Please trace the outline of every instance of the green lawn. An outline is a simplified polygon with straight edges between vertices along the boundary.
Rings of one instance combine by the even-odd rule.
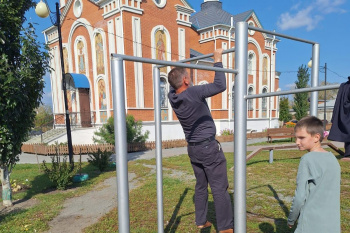
[[[272,232],[281,233],[294,232],[286,227],[286,220],[294,193],[296,176],[299,160],[304,153],[294,150],[274,151],[274,163],[268,164],[269,152],[265,151],[258,154],[247,163],[247,232],[255,233],[260,232],[268,233]],[[44,175],[38,172],[38,165],[17,165],[13,171],[12,178],[17,180],[28,179],[32,188],[22,193],[15,194],[13,198],[33,198],[38,199],[38,204],[32,208],[7,216],[1,216],[0,223],[0,232],[24,232],[26,224],[29,232],[34,232],[34,228],[39,232],[48,230],[48,221],[58,214],[65,199],[80,195],[92,189],[94,185],[106,178],[115,175],[115,171],[110,171],[97,175],[89,165],[84,164],[84,171],[92,175],[92,179],[71,190],[48,192],[50,184]],[[165,232],[197,232],[194,221],[194,205],[193,201],[195,180],[187,154],[163,159],[164,223]],[[155,160],[138,160],[129,162],[128,170],[141,178],[140,185],[130,192],[130,232],[157,232],[156,176],[154,172]],[[341,205],[341,216],[342,232],[350,232],[350,185],[350,167],[348,162],[339,161],[342,168]],[[114,209],[103,217],[98,223],[86,228],[84,232],[118,232],[118,210]],[[202,230],[202,232],[216,232],[215,212],[211,194],[209,200],[209,218],[214,224],[210,229]],[[233,153],[227,153],[229,184],[229,190],[232,195],[233,189],[233,172],[231,168],[233,164]]]

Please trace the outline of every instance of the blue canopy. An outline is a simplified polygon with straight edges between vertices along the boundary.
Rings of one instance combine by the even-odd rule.
[[[65,76],[66,79],[70,79],[69,78],[73,79],[75,88],[90,88],[89,82],[87,77],[83,74],[71,73],[66,73]]]

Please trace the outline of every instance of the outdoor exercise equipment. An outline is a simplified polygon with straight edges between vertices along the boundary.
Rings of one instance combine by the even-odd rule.
[[[235,94],[234,105],[234,112],[239,114],[235,114],[234,123],[235,134],[234,141],[234,229],[236,233],[246,233],[246,151],[247,141],[246,137],[247,123],[247,100],[249,99],[283,95],[304,92],[311,92],[310,107],[310,115],[317,116],[317,108],[318,100],[317,91],[332,89],[337,89],[341,85],[333,85],[318,87],[319,47],[318,43],[281,34],[250,26],[245,22],[237,22],[235,29],[235,48],[223,51],[226,53],[235,51],[235,63],[236,69],[229,69],[192,64],[187,64],[181,63],[210,57],[214,54],[205,55],[177,62],[158,60],[118,54],[112,54],[111,63],[114,118],[114,124],[116,156],[117,184],[118,210],[119,232],[126,233],[130,233],[128,172],[127,159],[126,120],[124,74],[123,61],[129,61],[147,63],[158,65],[153,68],[154,102],[155,127],[156,139],[157,208],[158,226],[158,233],[164,233],[162,167],[162,148],[161,115],[160,74],[159,67],[164,66],[173,66],[213,71],[219,71],[236,74],[234,90]],[[247,96],[247,85],[248,79],[247,68],[248,29],[257,31],[305,43],[312,44],[312,59],[313,63],[311,75],[311,87],[287,91],[274,92],[252,95]]]

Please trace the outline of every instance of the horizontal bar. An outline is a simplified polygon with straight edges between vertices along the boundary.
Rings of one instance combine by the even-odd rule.
[[[284,34],[278,33],[271,31],[270,31],[263,29],[251,26],[248,26],[248,29],[257,31],[266,33],[274,35],[285,38],[301,42],[309,43],[310,44],[315,44],[318,42],[315,42],[299,38],[290,36]]]
[[[260,98],[264,97],[277,96],[291,94],[306,92],[310,92],[317,91],[326,90],[337,89],[339,88],[341,84],[334,84],[336,85],[331,85],[314,87],[297,89],[286,91],[274,92],[261,94],[247,95],[243,98],[249,99]]]
[[[196,69],[214,71],[216,71],[228,73],[233,73],[237,74],[238,72],[237,70],[233,69],[229,69],[216,67],[200,65],[190,64],[186,64],[177,62],[160,60],[153,59],[140,57],[131,56],[119,54],[111,54],[112,57],[120,58],[124,60],[131,61],[146,63],[154,64],[158,64],[168,66],[180,67]]]
[[[178,61],[176,62],[184,63],[192,61],[195,61],[211,57],[215,56],[214,55],[214,53],[210,53],[210,54],[203,55],[191,58]],[[231,48],[226,50],[225,50],[221,53],[224,54],[234,52],[235,52],[235,48]],[[156,66],[159,68],[165,67],[163,66]]]

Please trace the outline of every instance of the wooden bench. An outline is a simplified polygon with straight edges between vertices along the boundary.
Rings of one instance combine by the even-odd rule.
[[[296,144],[289,144],[291,145],[287,145],[269,146],[265,146],[267,147],[262,146],[258,148],[253,151],[246,157],[246,161],[248,161],[255,156],[260,152],[264,150],[270,150],[268,151],[274,150],[293,149],[299,150]],[[321,146],[327,146],[329,147],[340,155],[343,156],[344,154],[344,152],[332,143],[330,142],[323,142],[322,141]]]
[[[268,128],[267,130],[267,134],[268,142],[272,142],[272,139],[277,138],[294,138],[294,128]]]

